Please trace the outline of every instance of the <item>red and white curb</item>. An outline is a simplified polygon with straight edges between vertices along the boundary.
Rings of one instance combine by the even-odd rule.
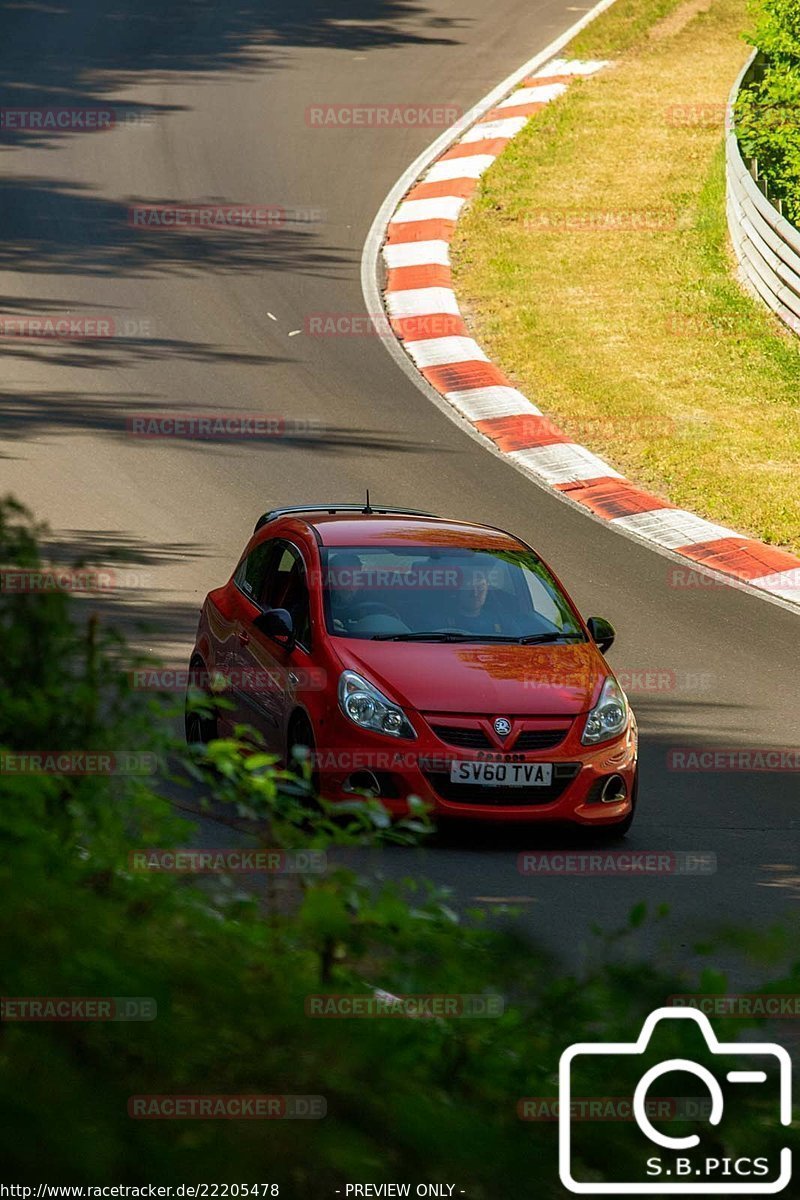
[[[722,574],[734,586],[752,587],[775,598],[800,604],[800,559],[679,508],[636,487],[590,450],[572,441],[496,367],[470,335],[452,288],[449,245],[461,210],[478,185],[480,176],[535,114],[566,91],[575,77],[592,75],[608,63],[553,58],[526,77],[509,79],[505,98],[495,93],[472,113],[472,122],[456,141],[451,139],[442,153],[427,158],[424,170],[396,203],[384,228],[382,253],[387,275],[384,302],[393,330],[417,371],[446,402],[499,452],[536,479],[620,530],[690,561],[704,571]]]

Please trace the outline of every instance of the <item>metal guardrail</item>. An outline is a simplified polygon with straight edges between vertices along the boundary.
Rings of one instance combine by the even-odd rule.
[[[729,97],[726,113],[726,185],[728,226],[744,284],[796,333],[800,336],[800,231],[792,225],[768,199],[763,180],[760,188],[755,161],[749,168],[742,157],[734,128],[733,105],[741,87],[748,82],[757,66],[758,51],[754,51],[735,82]]]

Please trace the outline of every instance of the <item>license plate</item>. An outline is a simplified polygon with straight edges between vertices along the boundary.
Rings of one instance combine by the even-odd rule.
[[[523,787],[549,786],[552,781],[553,764],[548,763],[514,763],[464,760],[451,762],[450,782],[486,786]]]

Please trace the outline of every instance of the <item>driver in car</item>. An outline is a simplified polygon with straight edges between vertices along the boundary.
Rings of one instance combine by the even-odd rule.
[[[328,563],[327,577],[331,606],[331,616],[335,628],[346,631],[352,622],[358,619],[358,606],[368,599],[368,594],[360,577],[363,572],[363,565],[359,556],[351,551],[330,556]]]
[[[463,567],[461,582],[452,604],[449,623],[450,627],[474,634],[515,634],[517,622],[510,603],[511,598],[491,587],[487,568],[479,563]]]

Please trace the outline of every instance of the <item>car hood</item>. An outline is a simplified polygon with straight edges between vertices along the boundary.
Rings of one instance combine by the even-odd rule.
[[[597,700],[602,683],[611,672],[594,643],[533,646],[515,645],[412,643],[347,639],[338,647],[344,666],[364,674],[396,702],[426,713],[529,715],[574,715],[589,710]]]

